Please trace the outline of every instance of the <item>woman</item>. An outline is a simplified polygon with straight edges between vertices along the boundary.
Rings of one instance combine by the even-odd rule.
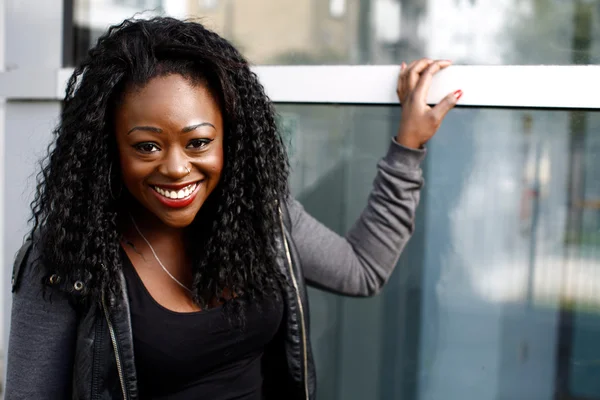
[[[8,359],[6,399],[315,399],[315,377],[310,348],[305,282],[347,296],[374,296],[386,281],[411,233],[422,180],[419,165],[424,155],[423,145],[432,137],[446,113],[455,105],[462,92],[450,93],[437,107],[427,107],[425,100],[432,75],[450,64],[446,61],[421,60],[402,66],[397,90],[404,107],[399,132],[381,163],[367,207],[345,238],[341,238],[310,217],[287,193],[288,166],[285,150],[276,129],[272,105],[245,60],[231,44],[199,24],[158,17],[150,21],[130,20],[109,29],[69,81],[56,141],[41,172],[33,209],[34,226],[29,239],[17,256],[13,274],[14,297]]]

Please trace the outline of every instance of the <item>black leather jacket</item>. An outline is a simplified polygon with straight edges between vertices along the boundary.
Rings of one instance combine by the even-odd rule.
[[[128,297],[124,274],[119,276],[123,290],[118,298],[113,295],[104,295],[100,304],[94,303],[87,307],[79,314],[73,370],[72,398],[80,400],[119,399],[135,400],[139,398],[134,358],[132,330]],[[278,263],[290,283],[284,297],[285,307],[284,322],[280,331],[266,350],[263,358],[264,392],[265,399],[300,399],[311,400],[315,398],[316,384],[314,367],[309,340],[309,314],[305,283],[294,244],[291,238],[289,216],[285,210],[281,214],[281,222],[284,235],[278,239],[279,252]],[[13,291],[17,290],[23,266],[27,264],[28,256],[31,246],[27,243],[18,254],[13,273],[12,285]],[[73,285],[76,290],[82,290],[80,282],[63,282],[59,279],[54,279],[57,285]]]

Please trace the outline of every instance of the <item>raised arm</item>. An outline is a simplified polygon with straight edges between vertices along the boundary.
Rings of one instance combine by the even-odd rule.
[[[288,202],[292,227],[292,237],[297,248],[306,280],[311,285],[341,294],[352,296],[368,296],[376,294],[390,277],[401,253],[413,233],[415,213],[419,202],[422,179],[420,164],[425,155],[424,145],[435,133],[444,117],[454,106],[462,94],[460,90],[448,95],[435,107],[427,106],[426,99],[432,76],[438,71],[450,65],[449,61],[435,61],[422,59],[407,66],[403,63],[399,79],[397,92],[403,108],[402,117],[398,134],[391,144],[387,154],[378,164],[378,170],[367,205],[354,225],[344,237],[337,235],[312,217],[294,199]]]
[[[32,255],[22,254],[27,249],[23,249],[15,264],[13,276],[13,297],[10,334],[8,347],[7,376],[5,399],[9,400],[32,399],[67,399],[71,397],[72,366],[76,337],[76,319],[75,312],[64,296],[49,289],[44,297],[42,291],[42,273],[31,265]]]

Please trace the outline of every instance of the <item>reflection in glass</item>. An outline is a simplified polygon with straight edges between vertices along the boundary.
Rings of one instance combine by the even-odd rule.
[[[600,283],[600,134],[600,118],[596,113],[529,110],[463,109],[453,111],[429,146],[425,164],[426,182],[414,236],[384,292],[373,299],[346,299],[311,290],[312,334],[319,376],[319,397],[329,399],[554,399],[555,393],[567,398],[600,399]],[[366,203],[377,160],[384,154],[399,117],[397,108],[280,105],[280,125],[291,147],[293,168],[292,191],[315,216],[339,233],[347,231]]]
[[[600,0],[555,1],[519,0],[251,0],[71,0],[74,8],[72,26],[67,22],[66,31],[73,30],[74,38],[73,47],[66,50],[71,56],[68,63],[78,62],[108,26],[143,11],[147,17],[160,14],[196,18],[233,41],[254,64],[395,64],[421,57],[448,58],[460,64],[597,64],[600,59]]]

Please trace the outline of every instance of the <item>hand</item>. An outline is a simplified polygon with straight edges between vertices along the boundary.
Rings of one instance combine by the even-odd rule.
[[[434,136],[446,114],[454,107],[462,95],[462,91],[458,90],[449,94],[434,107],[430,107],[426,102],[427,97],[433,75],[439,71],[451,65],[450,61],[441,60],[435,61],[428,59],[421,59],[406,65],[403,61],[398,82],[397,92],[402,108],[401,122],[397,137],[397,142],[405,147],[420,148]]]

